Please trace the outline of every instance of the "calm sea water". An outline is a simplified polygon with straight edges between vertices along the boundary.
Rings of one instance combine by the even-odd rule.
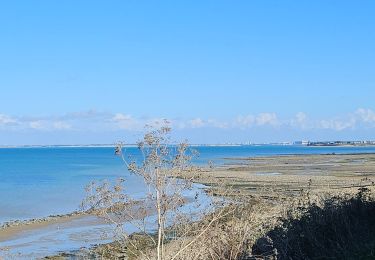
[[[127,184],[127,192],[136,196],[142,194],[143,186],[137,177],[129,174],[126,168],[119,158],[115,156],[113,148],[5,148],[0,150],[0,223],[6,221],[17,219],[27,219],[47,216],[54,214],[62,214],[77,210],[84,195],[84,188],[91,180],[113,180],[120,176],[126,178]],[[222,158],[247,157],[269,155],[294,154],[357,153],[375,153],[375,147],[316,147],[294,146],[232,146],[228,147],[219,146],[215,147],[195,147],[201,155],[193,161],[198,164],[204,164],[211,160],[218,164],[227,162]],[[127,148],[126,153],[137,157],[136,148]]]

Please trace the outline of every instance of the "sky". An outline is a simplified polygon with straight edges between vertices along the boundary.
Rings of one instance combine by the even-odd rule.
[[[320,0],[312,1],[208,1],[94,1],[17,0],[0,3],[0,145],[41,144],[74,144],[111,143],[121,140],[132,143],[142,134],[145,124],[156,124],[164,119],[170,120],[175,139],[188,139],[191,143],[266,142],[278,142],[300,140],[375,140],[375,1]]]

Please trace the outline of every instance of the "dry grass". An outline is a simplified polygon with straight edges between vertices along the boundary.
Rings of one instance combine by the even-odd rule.
[[[296,207],[291,207],[283,218],[280,224],[276,226],[256,241],[252,248],[252,253],[263,258],[288,259],[375,259],[375,199],[373,191],[365,188],[361,188],[356,195],[350,194],[335,196],[322,200],[314,202],[308,201],[307,205]]]
[[[230,205],[225,208],[225,216],[213,222],[205,232],[186,250],[175,259],[183,260],[192,259],[282,259],[371,259],[375,257],[375,197],[375,188],[352,188],[324,193],[306,190],[302,192],[296,197],[286,200],[280,197],[278,202],[260,198]],[[97,247],[81,258],[67,257],[63,259],[143,259],[141,254],[136,251],[135,245],[143,251],[154,249],[146,236],[134,234],[132,238],[132,244],[117,242]],[[178,228],[170,229],[176,231],[177,239],[170,239],[166,245],[166,252],[165,259],[171,259],[177,250],[195,239],[198,234],[217,214],[208,215],[199,222],[191,223],[190,232],[179,238]]]

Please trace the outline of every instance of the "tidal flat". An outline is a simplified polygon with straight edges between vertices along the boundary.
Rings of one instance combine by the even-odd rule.
[[[305,191],[310,191],[316,193],[335,194],[346,191],[356,190],[360,187],[367,187],[374,186],[375,176],[375,154],[328,154],[310,155],[286,155],[255,157],[248,158],[244,157],[223,159],[224,163],[215,167],[203,167],[198,177],[194,181],[208,186],[220,196],[225,196],[227,188],[238,191],[241,196],[259,198],[275,202],[294,197]],[[57,216],[49,218],[9,223],[0,227],[0,254],[12,254],[19,252],[27,258],[27,251],[36,249],[40,251],[39,257],[70,250],[72,243],[57,247],[58,250],[40,250],[47,245],[57,245],[68,237],[72,238],[73,244],[78,245],[77,241],[87,241],[79,245],[88,248],[94,245],[107,243],[111,241],[98,235],[99,231],[108,232],[108,228],[99,220],[92,217],[73,214]],[[67,232],[63,231],[66,227]]]
[[[290,196],[307,189],[318,191],[330,191],[367,186],[373,186],[375,181],[375,154],[329,154],[313,155],[290,155],[244,158],[228,159],[224,165],[210,169],[205,169],[203,173],[197,178],[197,182],[215,187],[222,187],[224,186],[239,190],[245,194],[252,196],[266,196],[271,197],[275,195],[282,196]]]

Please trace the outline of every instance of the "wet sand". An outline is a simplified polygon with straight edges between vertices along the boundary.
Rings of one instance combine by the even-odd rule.
[[[31,223],[23,223],[0,229],[0,259],[28,259],[35,259],[65,251],[69,251],[73,248],[89,247],[95,244],[112,242],[106,236],[106,232],[110,230],[109,226],[103,223],[103,221],[94,216],[83,214],[85,215],[63,216],[45,221],[39,221]]]
[[[32,231],[32,230],[45,228],[51,225],[61,226],[71,222],[78,219],[83,219],[89,216],[85,214],[68,214],[66,215],[62,215],[58,217],[49,217],[42,219],[36,219],[24,221],[16,221],[8,222],[0,228],[0,243],[16,237],[20,235],[24,232]]]
[[[207,170],[200,175],[197,181],[204,184],[214,186],[225,186],[237,189],[249,195],[270,196],[274,193],[278,195],[290,196],[304,189],[327,191],[340,189],[353,188],[365,185],[372,186],[375,181],[375,154],[358,154],[342,155],[329,154],[325,155],[295,155],[263,157],[228,159],[226,164],[211,170]]]

